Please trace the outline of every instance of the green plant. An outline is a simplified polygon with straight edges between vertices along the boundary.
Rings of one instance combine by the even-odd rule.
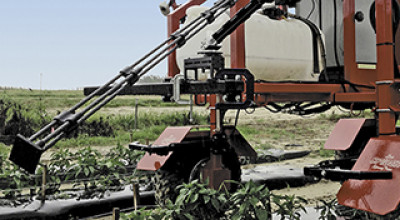
[[[271,194],[268,188],[264,185],[258,185],[252,181],[249,181],[236,192],[231,195],[229,199],[230,203],[229,209],[231,213],[231,219],[235,220],[250,219],[271,219],[271,209],[270,202]]]
[[[4,190],[3,193],[4,198],[11,200],[17,201],[17,198],[21,196],[22,189],[28,185],[30,177],[28,173],[20,169],[16,165],[12,164],[9,160],[4,160],[3,158],[2,165],[2,171],[0,174],[0,181],[4,181],[8,182],[8,189]]]
[[[135,151],[123,146],[119,143],[118,142],[117,147],[116,147],[110,150],[105,156],[105,158],[118,158],[128,165],[133,165],[137,163],[140,158],[144,155],[144,152],[140,151]]]
[[[234,193],[230,194],[227,190],[223,190],[225,185],[222,185],[219,190],[210,189],[207,182],[203,183],[197,180],[192,181],[192,182],[178,186],[179,194],[174,204],[169,199],[165,208],[158,208],[154,210],[147,210],[143,209],[123,215],[123,219],[180,219],[184,220],[199,219],[218,219],[222,220],[229,219],[237,220],[246,219],[271,219],[272,213],[275,213],[283,219],[300,219],[300,210],[306,212],[304,205],[308,203],[302,197],[273,195],[265,185],[258,185],[252,181],[250,181],[244,185],[240,185],[240,188]],[[275,210],[271,212],[271,206],[276,206]]]
[[[280,215],[282,220],[285,219],[293,219],[300,220],[301,216],[299,210],[303,210],[306,214],[306,208],[305,210],[304,204],[308,204],[307,200],[301,197],[297,197],[293,195],[274,195],[272,198],[273,203],[278,207],[276,211],[277,214]]]
[[[322,205],[317,205],[316,210],[318,210],[320,214],[319,220],[336,220],[336,216],[335,213],[336,207],[338,204],[336,198],[329,201],[321,200],[321,199],[318,201],[322,203]]]
[[[191,220],[194,219],[217,219],[223,217],[228,207],[227,204],[228,201],[225,194],[219,191],[212,189],[208,187],[208,181],[202,184],[199,180],[195,180],[191,182],[177,187],[179,194],[175,202],[175,206],[181,207],[179,211],[184,217]]]

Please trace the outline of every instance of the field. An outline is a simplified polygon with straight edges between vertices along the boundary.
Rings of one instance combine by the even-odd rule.
[[[104,158],[111,158],[119,153],[132,156],[130,152],[127,152],[126,147],[131,141],[138,141],[143,144],[153,142],[167,126],[186,125],[190,124],[188,117],[188,106],[180,106],[173,103],[163,103],[160,97],[125,96],[118,97],[89,119],[82,129],[61,141],[52,149],[45,154],[43,158],[45,162],[63,167],[62,163],[53,160],[86,154],[92,155],[108,167],[122,167],[116,160],[111,166]],[[339,118],[348,117],[357,117],[338,108],[334,108],[323,114],[305,117],[283,114],[274,114],[264,109],[257,109],[251,114],[241,111],[238,126],[239,130],[256,150],[260,151],[272,149],[289,150],[307,150],[311,152],[308,156],[298,159],[275,162],[271,165],[285,165],[297,168],[301,168],[306,165],[315,164],[320,161],[334,158],[334,153],[323,149],[324,143]],[[3,106],[1,107],[4,127],[15,117],[19,118],[17,127],[21,128],[23,123],[29,123],[31,127],[19,132],[29,136],[35,130],[52,119],[58,113],[72,106],[84,97],[82,91],[46,91],[15,89],[1,89],[0,94]],[[308,207],[314,207],[322,201],[332,201],[341,184],[333,182],[321,181],[318,183],[296,188],[288,188],[272,191],[277,195],[295,195],[305,199]],[[204,107],[194,107],[194,123],[204,125],[208,123],[208,110]],[[75,178],[81,175],[88,176],[97,169],[94,165],[74,171]],[[232,111],[227,113],[225,120],[227,124],[234,124],[236,112]],[[9,146],[0,143],[0,152],[4,155],[8,154]],[[5,103],[16,103],[13,108],[4,109]],[[7,129],[0,129],[0,135],[14,135],[16,134],[5,133]],[[135,122],[135,104],[138,104],[138,118]],[[22,109],[23,114],[17,117],[15,108]],[[119,185],[131,180],[122,178]],[[360,116],[371,117],[370,113],[364,113]],[[243,168],[251,168],[256,165],[244,165]],[[82,185],[87,188],[86,182],[78,182]],[[108,186],[113,184],[101,182]],[[132,155],[137,158],[141,155]],[[87,152],[87,146],[91,149]],[[124,170],[123,174],[128,174]]]

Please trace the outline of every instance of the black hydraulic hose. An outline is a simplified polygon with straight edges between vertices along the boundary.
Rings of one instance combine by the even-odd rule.
[[[174,42],[176,41],[175,46],[172,48],[165,54],[161,57],[156,57],[150,61],[153,62],[150,66],[142,70],[140,75],[139,76],[139,77],[145,74],[150,70],[156,65],[158,64],[172,53],[181,46],[178,42],[180,41],[180,39],[176,39]],[[196,28],[191,29],[190,32],[188,32],[184,34],[181,35],[185,36],[187,33],[187,35],[184,39],[184,41],[186,41],[190,39],[196,35],[210,23],[204,23],[196,29]],[[224,13],[224,11],[220,11],[219,13],[215,14],[215,17],[219,17],[220,15]],[[200,22],[199,26],[201,24]]]
[[[133,64],[129,66],[126,67],[119,72],[124,75],[129,74],[130,69],[131,70],[139,64],[145,60],[150,56],[160,49],[161,48],[166,44],[171,41],[171,37],[168,38],[168,39],[163,42],[158,46],[144,56]]]
[[[69,111],[73,112],[89,101],[101,91],[109,86],[113,83],[120,78],[121,78],[121,74],[119,74],[111,80],[96,90],[88,96],[86,97],[77,104],[70,109]],[[58,121],[54,120],[49,124],[47,125],[35,134],[30,137],[29,140],[32,141],[34,140],[43,134],[57,124],[57,122]]]
[[[339,59],[337,44],[337,1],[335,0],[333,0],[334,8],[334,39],[334,53],[336,65],[339,69],[341,65]]]
[[[301,21],[307,25],[310,29],[312,33],[313,39],[313,48],[314,66],[313,71],[314,73],[318,73],[325,72],[326,66],[326,52],[324,44],[321,33],[317,26],[312,22],[299,16],[291,14],[288,15],[290,16]],[[320,58],[319,53],[321,53],[321,55],[323,63],[323,69],[324,70],[320,71],[320,67],[319,62],[320,64]]]
[[[113,93],[117,90],[128,80],[134,76],[130,75],[124,80],[118,84],[114,86],[85,108],[75,116],[76,120],[81,118],[91,109],[106,98],[108,96]],[[73,123],[72,121],[66,121],[53,132],[46,136],[44,139],[37,142],[37,145],[42,146],[42,145],[61,133],[62,132],[70,127]],[[116,95],[119,93],[115,94]]]
[[[212,35],[213,39],[216,41],[216,45],[220,43],[235,30],[253,14],[265,3],[270,2],[272,2],[272,0],[252,0],[251,2],[237,12],[233,18],[232,18],[228,21],[216,32]]]
[[[319,0],[319,27],[322,31],[323,30],[322,23],[323,25],[322,20],[322,0]]]
[[[142,58],[136,62],[134,64],[127,67],[120,71],[121,73],[125,74],[125,75],[130,73],[128,72],[145,60],[149,57],[168,43],[168,47],[163,50],[163,52],[164,52],[171,48],[177,41],[174,41],[170,43],[169,42],[178,38],[178,36],[182,35],[181,33],[192,27],[196,27],[200,24],[197,23],[200,21],[200,23],[204,21],[204,16],[200,16],[191,21],[191,22],[180,29],[171,34],[169,38],[162,43],[156,48],[147,54]],[[215,11],[219,10],[224,7],[232,5],[235,1],[231,0],[220,0],[208,10],[212,13],[215,13]],[[160,55],[163,53],[161,52],[156,55],[153,56],[156,56]]]
[[[176,34],[172,34],[175,38],[173,42],[169,44],[169,46],[160,52],[147,62],[140,67],[140,69],[143,69],[143,73],[146,73],[155,66],[177,49],[187,42],[186,41],[190,39],[203,29],[209,24],[216,18],[220,16],[220,15],[224,13],[223,11],[217,12],[221,9],[226,5],[222,4],[222,6],[215,6],[208,11],[208,13],[203,13],[202,16],[198,17],[203,19],[195,19],[198,21],[190,23],[191,29],[184,27],[185,31],[179,30]],[[214,19],[210,20],[206,16],[207,14],[213,17]],[[151,65],[148,67],[146,66]],[[163,54],[166,53],[168,54]]]
[[[397,0],[392,0],[392,12],[393,28],[392,33],[393,31],[393,39],[395,42],[395,39],[397,31],[400,21],[400,6]],[[376,9],[375,2],[373,2],[370,8],[369,19],[370,17],[370,23],[376,34],[376,20],[375,13]],[[395,78],[399,78],[400,77],[400,73],[397,62],[396,53],[394,52],[394,74]],[[394,43],[393,45],[393,50],[395,51],[396,50],[396,46]]]
[[[317,0],[312,0],[312,8],[309,13],[307,17],[305,18],[308,20],[314,12],[316,7],[316,2],[315,1]]]

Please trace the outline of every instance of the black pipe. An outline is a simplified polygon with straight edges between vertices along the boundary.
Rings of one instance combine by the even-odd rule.
[[[74,199],[47,201],[43,204],[40,200],[36,200],[27,205],[26,204],[16,207],[0,207],[0,219],[4,220],[19,219],[68,219],[68,217],[81,218],[85,218],[111,212],[116,207],[121,209],[125,209],[133,207],[133,193],[127,185],[124,191],[114,192],[104,198],[100,199],[96,198],[92,199],[84,199],[80,200]],[[140,202],[139,207],[152,206],[155,204],[154,197],[154,191],[140,192]]]

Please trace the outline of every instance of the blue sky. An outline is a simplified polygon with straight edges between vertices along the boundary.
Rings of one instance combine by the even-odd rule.
[[[42,73],[42,89],[73,89],[103,84],[117,74],[120,69],[133,62],[166,38],[166,18],[159,11],[158,5],[162,0],[149,0],[143,1],[129,0],[0,0],[0,86],[19,87],[36,89],[40,88],[40,77]],[[166,75],[166,67],[165,63],[153,71],[152,74],[161,75]]]

